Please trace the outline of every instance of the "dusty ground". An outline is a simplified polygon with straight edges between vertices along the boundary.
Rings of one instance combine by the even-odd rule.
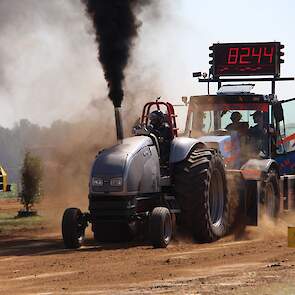
[[[282,221],[276,226],[265,224],[263,229],[249,229],[243,240],[235,241],[232,235],[212,244],[195,244],[188,240],[181,240],[175,241],[166,249],[153,249],[150,245],[141,243],[97,245],[92,240],[90,234],[85,246],[78,250],[65,250],[59,233],[49,231],[45,226],[40,226],[36,230],[16,232],[5,236],[0,236],[0,294],[47,294],[196,294],[295,294],[295,248],[288,248],[286,235],[287,223],[293,222],[293,216],[289,215],[286,221]],[[19,209],[19,205],[4,201],[0,201],[0,212]]]

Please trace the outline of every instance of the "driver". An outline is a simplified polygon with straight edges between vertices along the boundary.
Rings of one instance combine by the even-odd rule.
[[[167,162],[169,158],[170,148],[170,144],[173,138],[173,133],[172,135],[171,129],[169,125],[165,120],[165,116],[162,111],[158,110],[151,112],[149,116],[150,124],[149,122],[148,130],[155,135],[158,139],[160,147],[161,158],[163,162]]]
[[[249,136],[252,137],[256,138],[258,139],[263,137],[266,133],[266,129],[264,125],[263,118],[263,113],[260,111],[256,111],[251,115],[253,118],[253,120],[256,125],[252,127],[249,128]]]
[[[232,122],[233,123],[228,124],[226,127],[227,130],[230,131],[239,131],[241,127],[240,121],[242,117],[241,113],[236,111],[231,114],[230,118]]]
[[[250,140],[252,140],[257,150],[264,151],[266,147],[267,142],[266,140],[267,132],[267,128],[266,124],[264,124],[263,116],[263,112],[261,111],[257,111],[252,114],[253,120],[256,125],[253,126],[249,128],[248,133]]]

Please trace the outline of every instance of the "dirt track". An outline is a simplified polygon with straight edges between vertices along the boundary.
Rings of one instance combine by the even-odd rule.
[[[96,245],[91,238],[86,241],[86,245],[80,249],[75,251],[63,249],[63,245],[58,233],[50,233],[45,228],[34,231],[1,238],[0,245],[0,294],[120,294],[269,294],[295,294],[295,249],[287,248],[286,235],[280,230],[268,227],[261,232],[251,228],[248,232],[248,237],[240,241],[234,241],[232,235],[212,244],[195,244],[187,240],[174,241],[167,249],[152,249],[151,245],[140,243]]]

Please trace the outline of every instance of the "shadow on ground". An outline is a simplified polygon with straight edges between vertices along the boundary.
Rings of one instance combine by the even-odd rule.
[[[65,249],[63,242],[61,238],[18,238],[16,239],[7,239],[0,241],[0,257],[19,256],[32,256],[64,254],[69,254],[77,251],[82,252],[87,252],[109,250],[126,249],[134,247],[142,246],[146,246],[149,250],[152,246],[146,242],[140,241],[135,241],[123,243],[99,243],[92,239],[88,239],[84,242],[83,246],[79,249]]]

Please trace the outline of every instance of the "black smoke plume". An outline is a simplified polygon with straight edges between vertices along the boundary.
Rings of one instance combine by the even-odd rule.
[[[128,62],[130,54],[130,50],[133,44],[133,40],[137,35],[137,30],[140,25],[135,15],[138,8],[149,3],[153,0],[82,0],[85,4],[88,13],[93,22],[96,34],[96,40],[98,44],[98,58],[102,65],[107,83],[109,88],[109,96],[115,107],[120,107],[124,96],[123,86],[124,76],[124,70]]]

